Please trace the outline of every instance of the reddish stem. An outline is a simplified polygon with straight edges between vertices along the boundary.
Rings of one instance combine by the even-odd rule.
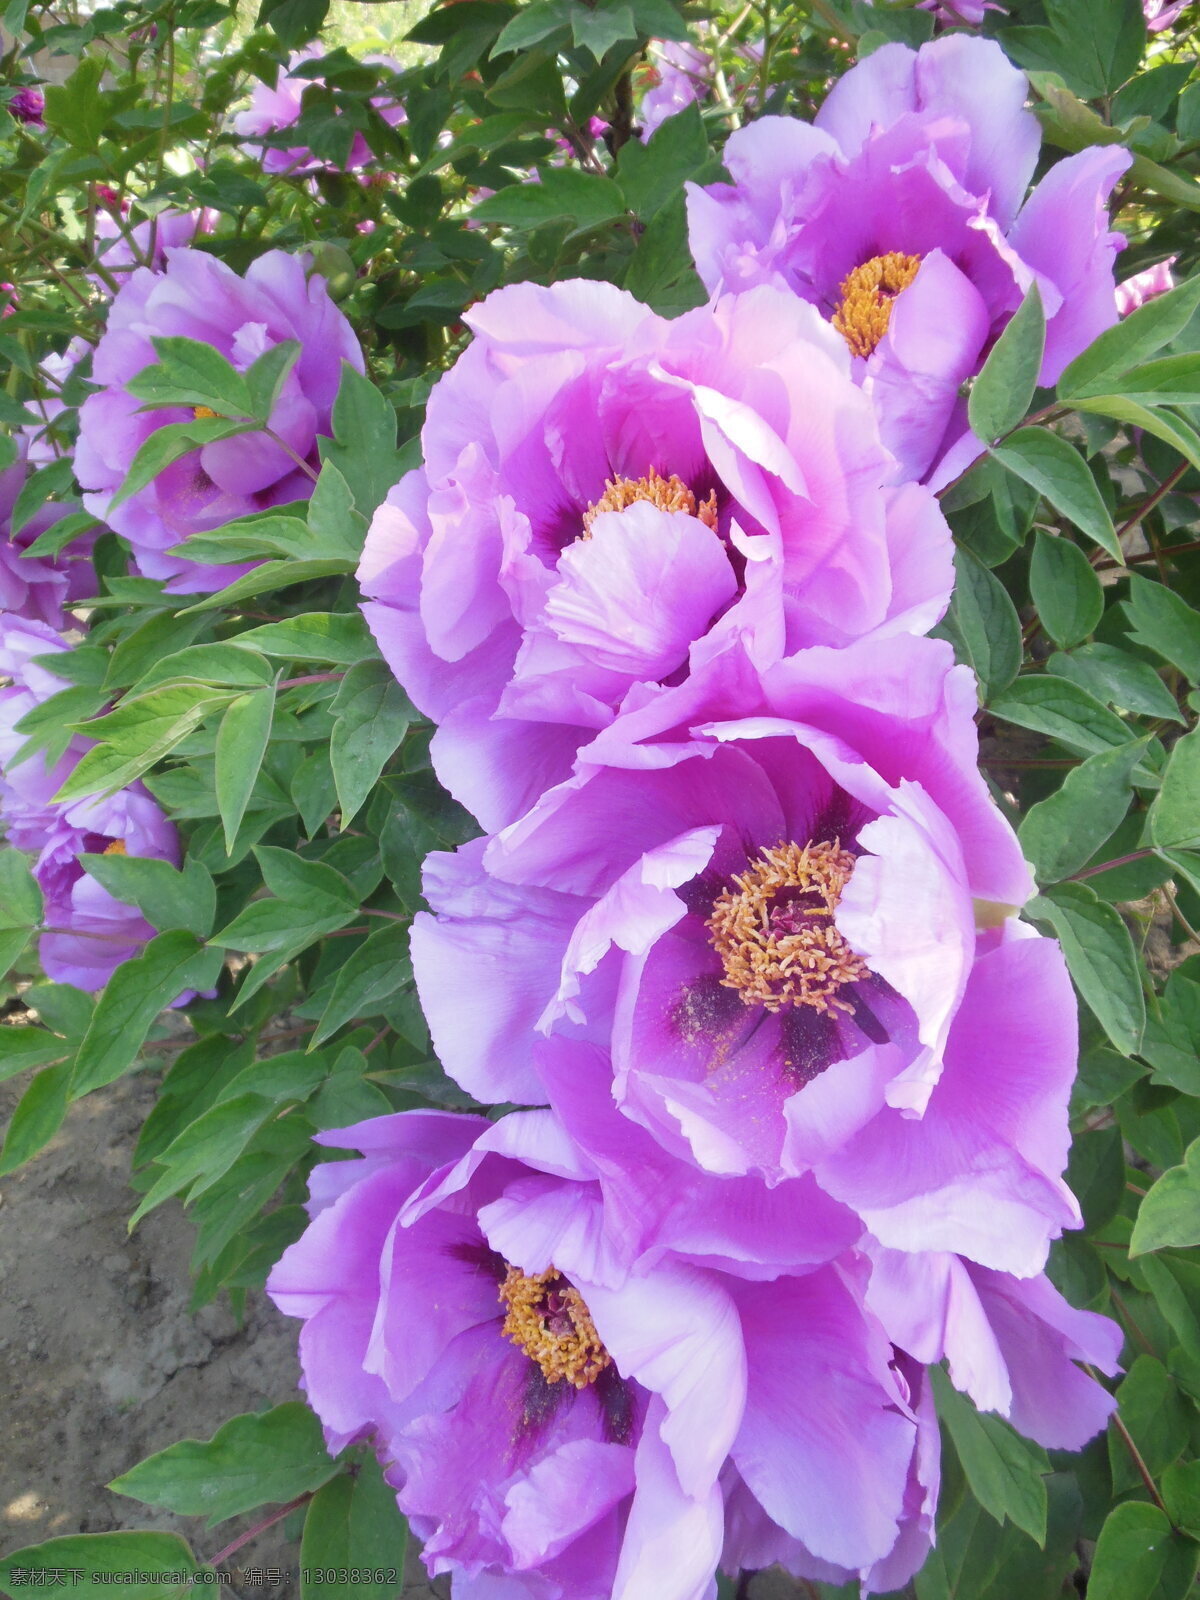
[[[267,1529],[282,1520],[293,1511],[304,1505],[313,1498],[314,1491],[307,1491],[281,1507],[240,1535],[210,1559],[205,1565],[212,1568],[216,1568],[238,1550]]]
[[[277,686],[278,691],[294,687],[317,683],[334,682],[344,680],[345,672],[330,672],[309,674],[281,681]]]
[[[1155,855],[1156,851],[1151,848],[1143,848],[1122,856],[1093,866],[1087,867],[1072,875],[1066,881],[1077,881],[1115,869],[1132,862]]]

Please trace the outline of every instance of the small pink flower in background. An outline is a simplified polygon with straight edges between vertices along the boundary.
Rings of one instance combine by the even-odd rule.
[[[642,139],[647,141],[665,120],[709,93],[714,65],[712,58],[698,46],[686,42],[654,41],[652,48],[656,80],[643,96],[639,117]]]
[[[44,114],[45,104],[44,95],[41,90],[31,86],[19,88],[9,99],[7,105],[10,114],[19,122],[34,127],[44,127]]]
[[[306,89],[323,81],[320,77],[296,76],[296,69],[307,61],[321,58],[322,50],[314,44],[291,57],[288,74],[281,72],[274,87],[259,82],[252,91],[250,107],[233,118],[233,130],[250,144],[260,140],[263,135],[279,134],[299,121],[302,113],[302,97]],[[363,135],[356,131],[345,161],[339,166],[317,156],[305,145],[288,148],[264,147],[261,157],[264,172],[275,175],[309,175],[320,170],[338,170],[349,172],[373,162],[376,158]],[[400,104],[386,95],[379,95],[370,103],[391,127],[398,126],[406,120],[406,113]],[[385,66],[394,71],[400,71],[398,63],[386,56],[365,57],[366,63]]]
[[[1116,286],[1116,303],[1119,314],[1124,317],[1150,300],[1175,288],[1172,270],[1176,257],[1172,256],[1153,266],[1131,276]]]
[[[0,310],[0,317],[7,317],[14,314],[17,308],[18,298],[15,285],[10,282],[0,282],[0,294],[3,298],[3,306]]]
[[[215,214],[206,208],[183,212],[169,208],[148,219],[131,225],[124,220],[129,210],[128,202],[122,202],[119,213],[114,210],[98,212],[95,223],[96,253],[107,274],[121,282],[136,267],[146,267],[158,273],[165,270],[168,249],[191,247],[198,235],[210,232],[215,224]],[[91,280],[104,295],[112,293],[103,279],[96,275]]]
[[[23,717],[68,685],[35,659],[69,651],[69,644],[53,629],[31,618],[0,613],[0,675],[10,682],[0,689],[0,825],[12,846],[37,855],[32,870],[44,897],[46,930],[39,940],[39,958],[48,978],[90,991],[102,988],[118,965],[136,955],[155,931],[136,908],[117,901],[80,865],[81,854],[116,854],[155,858],[179,865],[180,849],[177,831],[139,782],[110,796],[63,803],[52,798],[92,742],[76,735],[63,755],[51,764],[41,752],[23,760],[16,759],[26,739],[16,727]]]
[[[71,625],[63,609],[95,593],[95,580],[90,557],[95,534],[73,541],[66,549],[51,557],[31,557],[24,553],[37,538],[80,508],[74,503],[46,502],[27,520],[15,536],[11,532],[12,515],[18,495],[27,477],[30,463],[45,464],[34,459],[25,436],[17,440],[23,452],[22,459],[0,474],[0,615],[6,613],[43,623],[55,629]]]
[[[1189,4],[1191,0],[1143,0],[1143,11],[1148,29],[1152,32],[1158,32],[1173,24]]]

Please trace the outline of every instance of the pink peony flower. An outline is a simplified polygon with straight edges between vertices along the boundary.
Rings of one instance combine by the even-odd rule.
[[[503,826],[568,773],[576,748],[609,722],[636,684],[679,681],[727,637],[740,632],[763,664],[806,646],[930,628],[944,612],[952,584],[949,531],[930,493],[914,485],[891,487],[896,465],[879,444],[870,403],[852,379],[842,339],[796,297],[765,287],[666,321],[614,287],[588,281],[503,288],[466,315],[476,339],[432,393],[422,439],[425,465],[398,484],[372,522],[359,571],[367,619],[389,664],[421,710],[441,723],[432,752],[440,780],[489,827]]]
[[[260,81],[252,91],[250,108],[233,117],[233,131],[250,143],[258,142],[263,135],[279,134],[300,120],[302,112],[302,97],[306,89],[324,81],[319,77],[295,75],[298,67],[323,55],[320,47],[314,44],[291,57],[288,74],[281,73],[273,88]],[[321,170],[353,171],[376,160],[364,136],[356,130],[346,159],[340,166],[318,157],[306,145],[283,149],[273,146],[262,148],[261,158],[264,172],[269,174],[308,175]],[[403,107],[388,95],[373,97],[371,104],[391,127],[395,127],[407,120]],[[399,71],[399,64],[387,56],[370,56],[365,61]]]
[[[1176,257],[1172,256],[1157,264],[1133,275],[1117,285],[1115,293],[1117,309],[1120,316],[1125,316],[1150,300],[1175,288],[1172,270]]]
[[[1105,199],[1133,157],[1112,145],[1088,148],[1055,164],[1026,199],[1039,150],[1039,125],[1025,106],[1027,81],[993,41],[955,33],[913,51],[899,44],[886,44],[837,81],[812,125],[788,118],[766,117],[732,134],[724,155],[734,183],[688,188],[690,242],[699,274],[714,293],[776,283],[817,306],[843,335],[878,414],[881,434],[907,476],[943,486],[970,464],[982,448],[968,427],[962,389],[1033,282],[1038,284],[1048,319],[1041,383],[1052,385],[1070,361],[1114,321],[1113,260],[1123,241],[1109,230]]]
[[[18,89],[8,98],[7,107],[12,117],[23,124],[40,128],[45,127],[44,118],[45,101],[43,92],[36,87],[26,86]]]
[[[238,517],[309,497],[313,478],[298,462],[319,465],[318,438],[330,435],[332,410],[345,360],[362,372],[364,359],[348,321],[331,301],[324,278],[307,272],[307,260],[274,250],[256,259],[242,278],[214,256],[191,250],[167,249],[165,272],[135,269],[112,302],[106,331],[95,351],[92,379],[102,387],[82,404],[75,464],[86,507],[130,541],[140,573],[167,580],[172,593],[214,591],[249,568],[242,566],[203,566],[169,552],[191,534],[215,529]],[[161,426],[193,419],[190,407],[144,411],[125,385],[157,357],[151,341],[154,335],[176,335],[210,343],[240,371],[285,339],[300,341],[301,355],[285,380],[270,419],[277,439],[260,432],[210,443],[169,466],[147,486],[113,509],[112,500],[140,446]]]

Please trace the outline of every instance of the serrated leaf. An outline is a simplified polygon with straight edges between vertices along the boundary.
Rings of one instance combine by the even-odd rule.
[[[968,400],[968,420],[977,437],[988,444],[1015,427],[1028,412],[1041,367],[1045,340],[1045,318],[1038,287],[1034,282],[1020,306],[1000,335],[972,386]]]
[[[211,930],[216,908],[216,892],[211,876],[201,863],[192,858],[186,860],[181,871],[166,861],[143,857],[81,854],[78,858],[82,867],[120,902],[137,907],[156,930],[163,932],[181,928],[203,939]]]
[[[260,771],[270,735],[275,705],[274,687],[264,687],[237,697],[227,706],[218,729],[215,744],[215,788],[227,852],[231,853]]]
[[[90,1600],[174,1600],[192,1588],[193,1576],[202,1569],[187,1543],[176,1534],[121,1531],[67,1536],[9,1552],[0,1561],[0,1588],[10,1595],[19,1593],[34,1580],[16,1577],[16,1573],[80,1571]],[[179,1584],[160,1580],[161,1574],[183,1574]],[[151,1574],[142,1582],[129,1574]]]
[[[1026,909],[1030,916],[1050,923],[1060,941],[1074,982],[1115,1047],[1124,1055],[1135,1055],[1139,1049],[1145,1021],[1145,1005],[1138,960],[1128,928],[1115,908],[1101,901],[1085,884],[1061,883],[1032,900]]]
[[[1046,1539],[1047,1493],[1043,1475],[1050,1470],[1050,1462],[1040,1447],[1020,1437],[1002,1419],[978,1412],[971,1402],[957,1392],[941,1368],[929,1368],[937,1403],[938,1413],[949,1432],[973,1495],[997,1522],[1009,1520],[1040,1544]]]
[[[1099,578],[1082,550],[1069,539],[1053,536],[1040,529],[1036,531],[1030,571],[1031,597],[1045,632],[1062,650],[1078,644],[1092,634],[1104,611],[1104,597]]]
[[[1129,1246],[1130,1255],[1135,1256],[1166,1248],[1188,1248],[1200,1244],[1200,1139],[1189,1145],[1183,1164],[1167,1169],[1153,1184],[1141,1202]]]
[[[76,1061],[71,1090],[72,1099],[114,1081],[132,1065],[157,1014],[186,989],[205,990],[214,986],[222,966],[222,951],[201,945],[193,935],[180,929],[162,933],[147,944],[140,955],[118,967],[101,996]]]
[[[324,1484],[341,1469],[325,1448],[321,1424],[313,1412],[302,1403],[293,1400],[264,1413],[252,1413],[230,1418],[208,1441],[184,1440],[152,1455],[107,1485],[118,1494],[186,1516],[206,1516],[209,1528],[229,1518],[264,1505],[287,1502]]]
[[[1081,766],[1068,773],[1061,787],[1052,795],[1029,808],[1018,831],[1022,852],[1034,867],[1039,883],[1052,883],[1068,877],[1083,867],[1120,824],[1130,805],[1130,777],[1145,750],[1145,739],[1089,757]]]
[[[1077,528],[1120,562],[1122,557],[1111,518],[1085,460],[1066,440],[1044,428],[1029,427],[1018,430],[993,448],[993,454],[1006,467],[1034,488]]]
[[[415,714],[409,700],[387,666],[381,661],[365,661],[350,668],[329,710],[335,720],[330,746],[330,756],[341,813],[341,827],[347,827],[377,782],[388,760],[400,745]]]

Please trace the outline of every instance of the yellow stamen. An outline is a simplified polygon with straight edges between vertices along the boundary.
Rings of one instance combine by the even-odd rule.
[[[851,271],[840,285],[841,299],[832,316],[832,324],[843,337],[854,355],[866,357],[873,352],[888,330],[894,298],[913,283],[921,262],[920,255],[891,252],[873,258]]]
[[[612,1361],[600,1339],[585,1302],[574,1287],[565,1282],[555,1267],[531,1277],[510,1266],[498,1294],[507,1311],[501,1332],[537,1363],[549,1384],[564,1379],[578,1390],[589,1386]]]
[[[103,854],[107,856],[125,856],[127,853],[127,847],[125,841],[121,839],[114,839],[104,849]]]
[[[666,511],[681,512],[696,517],[713,531],[717,531],[717,509],[715,488],[699,505],[692,490],[675,474],[665,478],[652,469],[647,476],[636,480],[621,478],[606,480],[605,490],[600,499],[588,507],[583,516],[583,538],[589,538],[595,518],[604,512],[621,511],[638,502],[648,502]]]
[[[806,1005],[821,1013],[854,1008],[837,994],[840,989],[867,976],[864,960],[852,951],[834,923],[833,914],[856,860],[836,839],[799,845],[791,841],[763,851],[716,901],[706,925],[725,969],[721,985],[737,990],[744,1004],[777,1012],[785,1006]]]
[[[219,414],[212,409],[204,405],[196,405],[193,409],[194,419],[199,420],[216,418]]]

